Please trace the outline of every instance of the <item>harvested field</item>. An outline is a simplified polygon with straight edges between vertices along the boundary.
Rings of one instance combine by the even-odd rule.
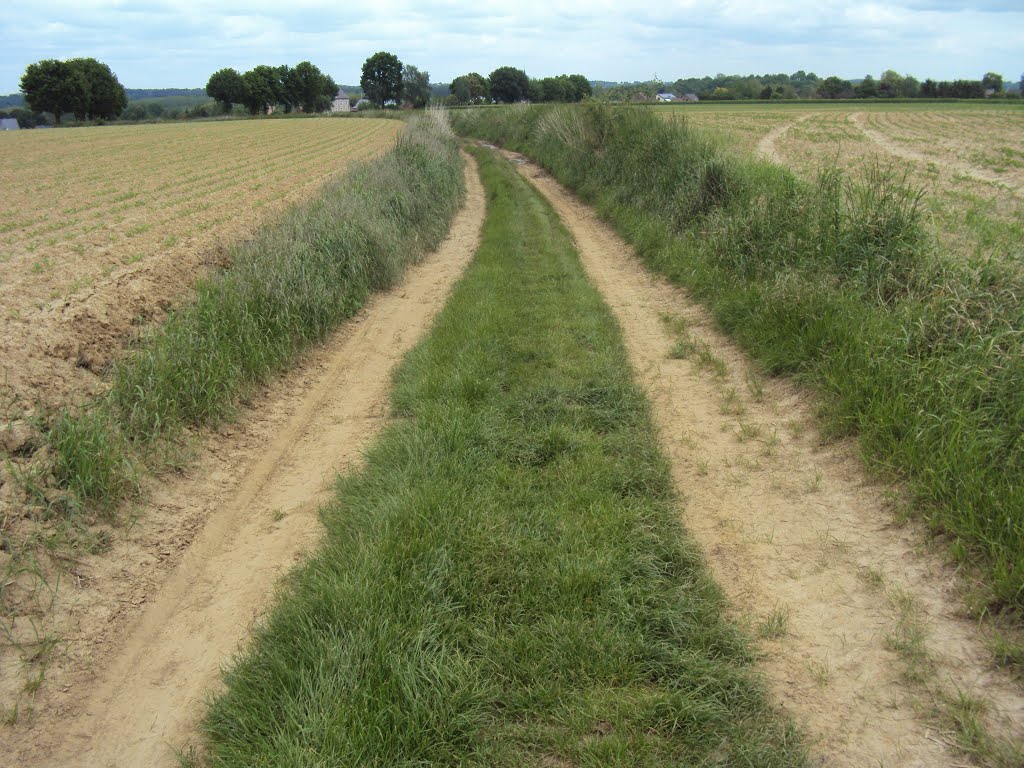
[[[911,186],[924,192],[923,203],[942,248],[950,254],[1021,257],[1020,243],[1024,241],[1024,153],[1019,144],[1024,132],[1024,109],[1014,104],[939,103],[918,105],[845,102],[840,104],[782,105],[705,105],[664,110],[667,116],[684,116],[691,125],[706,129],[717,140],[738,154],[755,154],[786,166],[808,179],[827,167],[840,167],[858,179],[878,168],[905,178]]]
[[[137,322],[158,316],[208,268],[224,263],[224,246],[248,236],[258,224],[290,204],[305,199],[354,161],[375,156],[392,144],[403,124],[386,120],[294,119],[24,131],[4,137],[0,174],[6,202],[0,212],[0,235],[4,244],[0,284],[0,346],[8,385],[23,407],[35,400],[54,405],[95,393],[100,373]]]

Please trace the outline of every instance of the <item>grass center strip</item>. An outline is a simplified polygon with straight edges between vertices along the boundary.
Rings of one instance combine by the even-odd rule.
[[[586,278],[570,238],[550,206],[504,161],[489,153],[477,153],[489,203],[483,245],[428,336],[410,353],[395,375],[394,420],[368,454],[364,470],[340,481],[338,497],[323,513],[326,535],[323,548],[291,576],[274,611],[226,676],[227,690],[214,701],[205,720],[208,764],[217,766],[404,765],[567,766],[584,765],[801,765],[804,754],[789,725],[770,709],[742,637],[721,616],[722,598],[681,528],[665,460],[658,451],[647,402],[633,381],[618,326]]]

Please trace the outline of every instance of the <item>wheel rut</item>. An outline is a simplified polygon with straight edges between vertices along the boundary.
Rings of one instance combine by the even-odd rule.
[[[487,203],[474,161],[466,155],[467,200],[440,249],[409,269],[401,286],[370,298],[364,310],[282,380],[201,456],[193,477],[167,483],[154,494],[151,515],[143,514],[139,526],[162,526],[160,510],[193,511],[195,533],[171,570],[139,575],[168,545],[157,529],[147,545],[124,546],[120,564],[103,563],[99,587],[114,593],[118,575],[130,573],[138,585],[134,614],[102,605],[93,610],[100,618],[76,633],[101,651],[68,655],[64,670],[55,669],[56,688],[37,703],[37,712],[27,725],[9,730],[0,763],[13,766],[177,766],[175,750],[187,749],[195,734],[205,696],[217,687],[220,668],[241,648],[273,595],[276,582],[321,536],[317,510],[330,496],[333,477],[359,461],[364,448],[387,419],[391,369],[426,330],[478,247]]]
[[[576,241],[585,269],[613,310],[623,330],[632,364],[652,403],[662,445],[671,460],[674,483],[684,506],[684,525],[703,550],[730,603],[734,619],[756,634],[761,668],[778,707],[791,715],[807,736],[816,764],[833,766],[945,766],[969,763],[955,747],[955,737],[932,717],[937,684],[970,694],[988,703],[987,727],[1017,740],[1024,721],[1024,691],[991,665],[981,634],[960,608],[957,576],[927,548],[928,535],[913,523],[896,524],[887,488],[867,477],[851,443],[826,443],[815,430],[812,397],[786,381],[760,378],[739,349],[716,331],[708,314],[682,291],[647,271],[626,242],[542,169],[522,156],[505,153],[553,205]],[[721,378],[691,359],[670,359],[683,323],[694,341],[728,366]],[[906,648],[915,637],[926,651],[930,683],[913,684],[916,669]]]

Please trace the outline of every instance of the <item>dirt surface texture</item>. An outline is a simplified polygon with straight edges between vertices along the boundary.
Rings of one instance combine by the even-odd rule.
[[[219,669],[240,649],[272,597],[276,581],[319,539],[318,507],[329,497],[333,477],[359,461],[363,448],[389,416],[390,371],[427,328],[477,248],[486,205],[474,162],[467,157],[467,201],[439,250],[411,269],[400,287],[371,298],[364,309],[295,370],[267,388],[236,423],[209,437],[194,468],[184,477],[159,481],[136,525],[109,552],[76,565],[78,583],[61,587],[67,648],[47,671],[47,682],[35,700],[35,714],[4,730],[0,766],[174,766],[176,750],[190,750],[205,694],[217,687]]]
[[[650,274],[618,235],[539,167],[520,156],[506,153],[555,207],[575,239],[588,274],[610,304],[624,332],[631,361],[652,402],[662,444],[670,458],[675,486],[684,503],[684,525],[703,549],[714,574],[730,600],[734,618],[759,636],[760,665],[780,708],[791,715],[807,737],[816,764],[831,766],[946,766],[971,764],[955,747],[953,735],[935,723],[931,690],[938,684],[951,686],[988,703],[987,726],[1007,735],[1024,727],[1024,695],[1019,685],[992,668],[979,631],[963,614],[955,594],[958,579],[926,546],[927,536],[912,523],[897,524],[884,487],[868,479],[850,444],[823,443],[815,429],[809,393],[785,382],[760,378],[740,351],[716,331],[708,315],[685,292]],[[684,325],[692,343],[702,345],[728,368],[717,375],[695,358],[673,359],[670,355]],[[905,652],[911,627],[918,630],[928,660],[914,662]],[[914,683],[915,663],[927,665],[927,683]]]
[[[370,159],[391,147],[403,124],[398,120],[304,119],[93,127],[5,134],[0,157],[0,182],[6,193],[0,212],[0,386],[17,397],[20,410],[78,402],[103,390],[100,374],[139,324],[161,318],[202,276],[227,263],[226,244],[249,237],[260,224],[292,204],[307,199],[356,161]]]

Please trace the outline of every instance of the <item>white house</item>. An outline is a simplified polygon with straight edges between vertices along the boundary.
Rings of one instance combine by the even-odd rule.
[[[674,102],[678,99],[674,94],[668,93],[658,93],[655,98],[657,102],[668,103]]]
[[[332,102],[331,113],[350,112],[351,110],[350,100],[347,94],[341,89],[339,89]]]

